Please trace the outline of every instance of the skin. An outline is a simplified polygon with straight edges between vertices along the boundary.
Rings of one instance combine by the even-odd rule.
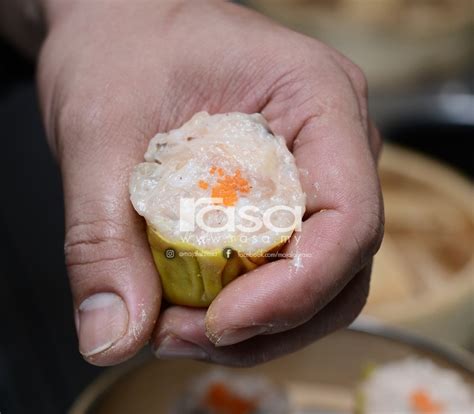
[[[114,293],[123,300],[128,321],[121,336],[106,348],[84,357],[95,365],[112,365],[130,358],[149,341],[160,358],[185,357],[247,367],[292,352],[350,323],[360,313],[368,295],[371,261],[381,242],[383,231],[383,205],[376,168],[381,142],[367,112],[367,84],[360,69],[336,51],[317,41],[289,30],[245,8],[219,0],[111,0],[89,1],[49,0],[43,3],[47,32],[38,61],[38,88],[49,143],[59,162],[63,178],[66,215],[65,253],[78,327],[80,349],[93,332],[81,326],[81,303],[95,293]],[[141,161],[149,140],[156,132],[178,127],[201,109],[213,113],[232,111],[263,113],[274,132],[285,137],[300,169],[308,171],[300,177],[307,196],[307,211],[299,243],[293,238],[286,251],[312,254],[302,258],[301,267],[285,259],[261,267],[241,277],[225,288],[207,310],[174,306],[162,307],[159,279],[150,254],[143,220],[135,213],[129,200],[128,182],[133,166]]]

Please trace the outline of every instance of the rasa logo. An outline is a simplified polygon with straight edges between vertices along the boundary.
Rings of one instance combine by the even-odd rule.
[[[302,206],[291,207],[283,205],[274,206],[263,211],[257,207],[249,205],[238,208],[231,206],[223,206],[221,198],[182,198],[180,201],[180,219],[179,230],[182,232],[194,232],[197,227],[209,233],[226,232],[234,232],[237,230],[243,233],[252,233],[260,231],[263,226],[270,231],[277,233],[287,233],[293,231],[301,231]],[[293,220],[288,226],[281,227],[272,222],[272,217],[280,212],[285,212],[291,215]],[[226,220],[219,220],[223,224],[212,226],[205,222],[205,217],[212,213],[221,215]],[[242,220],[250,224],[245,226],[242,222]]]

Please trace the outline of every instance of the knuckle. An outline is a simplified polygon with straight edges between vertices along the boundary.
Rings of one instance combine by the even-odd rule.
[[[118,139],[120,135],[116,132],[121,130],[121,122],[118,115],[122,113],[115,107],[105,105],[97,99],[92,99],[86,104],[80,100],[76,99],[68,99],[59,111],[56,116],[55,134],[60,162],[64,165],[68,162],[79,159],[90,159],[95,156],[111,154],[119,146]],[[121,119],[127,119],[123,117]]]
[[[109,106],[104,106],[97,97],[84,100],[73,97],[65,98],[63,105],[58,109],[57,122],[57,129],[61,135],[72,135],[78,137],[85,137],[91,133],[97,133],[111,119],[107,114]]]
[[[331,56],[344,71],[347,77],[348,77],[357,93],[366,98],[367,98],[368,94],[368,82],[365,74],[361,67],[359,66],[347,57],[336,51],[332,50]]]
[[[369,123],[369,133],[370,145],[375,157],[376,163],[378,163],[380,158],[381,152],[382,152],[384,143],[380,132],[376,125],[371,121]]]
[[[73,130],[74,132],[82,126],[81,118],[83,118],[83,114],[87,112],[94,105],[86,106],[82,105],[81,101],[76,99],[70,98],[65,98],[61,106],[57,111],[57,126],[58,130],[61,134],[67,131]]]
[[[365,234],[366,242],[366,246],[367,254],[371,257],[375,255],[379,249],[381,245],[383,239],[384,231],[384,224],[383,213],[378,209],[371,214],[366,227],[366,236]]]
[[[127,239],[125,229],[120,225],[109,219],[99,219],[90,221],[82,221],[74,224],[68,227],[66,233],[64,249],[66,265],[69,270],[78,268],[82,266],[87,266],[100,265],[108,262],[117,263],[131,256],[133,247]]]
[[[375,149],[377,154],[380,154],[381,150],[382,152],[383,144],[383,140],[379,129],[375,126],[373,126],[372,137],[374,149]]]
[[[89,157],[91,153],[102,154],[113,152],[120,145],[126,145],[133,149],[137,144],[142,148],[143,142],[150,134],[151,127],[141,113],[131,113],[129,109],[136,106],[136,101],[131,94],[114,86],[109,89],[114,89],[118,95],[113,97],[109,90],[94,91],[94,96],[89,92],[85,91],[83,96],[68,94],[63,98],[60,106],[56,110],[54,116],[54,134],[58,149],[58,156],[61,161],[64,155],[70,159],[79,156]],[[123,97],[123,99],[118,99],[117,96]],[[84,89],[90,89],[89,85]]]
[[[359,209],[359,213],[355,212],[356,216],[351,219],[352,223],[358,223],[353,230],[353,236],[355,249],[358,260],[357,267],[360,269],[376,254],[380,247],[383,239],[384,231],[384,219],[383,204],[381,200],[378,196],[376,199],[371,198],[361,205]]]
[[[84,105],[82,101],[72,98],[65,98],[60,107],[56,109],[54,124],[54,128],[59,159],[61,160],[67,155],[77,154],[81,152],[80,150],[81,144],[87,136],[89,131],[94,130],[94,120],[97,119],[95,113],[95,106],[93,102],[88,105]],[[97,136],[94,132],[91,136]]]
[[[354,87],[358,93],[364,97],[368,97],[368,82],[365,74],[363,70],[356,64],[351,62],[351,63],[347,68],[347,73]]]

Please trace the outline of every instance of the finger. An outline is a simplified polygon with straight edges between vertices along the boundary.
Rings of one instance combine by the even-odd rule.
[[[293,237],[287,249],[287,253],[301,256],[295,260],[286,259],[265,265],[239,278],[225,288],[209,307],[206,318],[206,327],[209,338],[218,345],[234,344],[259,334],[281,332],[298,326],[308,321],[341,291],[356,273],[362,269],[378,248],[381,240],[383,216],[380,192],[375,163],[368,141],[367,131],[360,119],[360,110],[351,85],[345,75],[338,76],[331,74],[322,85],[319,78],[312,84],[308,79],[306,83],[308,90],[319,90],[320,96],[315,101],[308,98],[304,90],[302,97],[287,90],[290,101],[278,99],[275,105],[271,100],[265,111],[270,115],[271,125],[276,133],[283,133],[289,129],[282,126],[297,123],[298,135],[293,149],[297,164],[302,171],[302,185],[307,197],[307,213],[313,215],[303,223],[302,232]],[[289,110],[285,112],[281,107],[282,102]]]
[[[144,149],[134,144],[133,137],[139,133],[133,126],[126,122],[121,123],[113,117],[96,121],[89,119],[77,126],[69,116],[61,132],[67,134],[67,139],[62,135],[61,164],[64,184],[66,220],[65,255],[73,296],[80,352],[90,362],[97,365],[109,365],[125,360],[134,354],[148,341],[158,314],[161,293],[156,273],[145,235],[144,223],[132,209],[128,192],[128,179],[132,167],[141,157]]]
[[[166,359],[179,358],[186,358],[209,361],[221,364],[235,366],[250,366],[267,361],[298,350],[318,339],[326,335],[350,324],[360,312],[364,305],[368,294],[370,275],[370,264],[355,277],[337,297],[308,322],[294,329],[281,333],[269,335],[262,335],[237,344],[224,347],[217,347],[204,335],[205,311],[180,307],[173,307],[166,310],[163,314],[154,336],[152,345],[158,358]]]
[[[351,84],[359,105],[362,121],[368,132],[370,147],[374,155],[376,162],[378,162],[382,147],[382,141],[380,133],[371,119],[370,119],[368,111],[368,101],[369,93],[367,80],[362,70],[356,64],[333,48],[327,48],[328,52],[336,62],[338,62],[344,70]]]

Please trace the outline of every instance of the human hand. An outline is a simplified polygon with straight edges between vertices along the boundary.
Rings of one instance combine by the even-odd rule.
[[[376,167],[381,141],[367,114],[367,86],[360,70],[340,54],[321,43],[284,28],[251,11],[221,0],[141,0],[134,2],[123,0],[77,1],[45,0],[49,29],[38,64],[38,85],[49,143],[60,164],[63,178],[66,215],[66,261],[73,295],[80,351],[89,362],[99,365],[115,364],[132,356],[150,339],[159,358],[186,357],[233,365],[252,365],[293,351],[349,323],[359,314],[368,294],[371,260],[380,243],[383,231],[383,208]],[[220,293],[208,310],[171,306],[160,312],[161,289],[146,238],[144,221],[132,210],[127,185],[133,166],[141,161],[149,140],[155,133],[177,127],[201,109],[213,113],[233,111],[264,114],[274,132],[285,137],[300,169],[303,188],[307,195],[307,212],[298,243],[293,237],[285,252],[309,254],[297,266],[289,259],[280,259],[239,277]]]

